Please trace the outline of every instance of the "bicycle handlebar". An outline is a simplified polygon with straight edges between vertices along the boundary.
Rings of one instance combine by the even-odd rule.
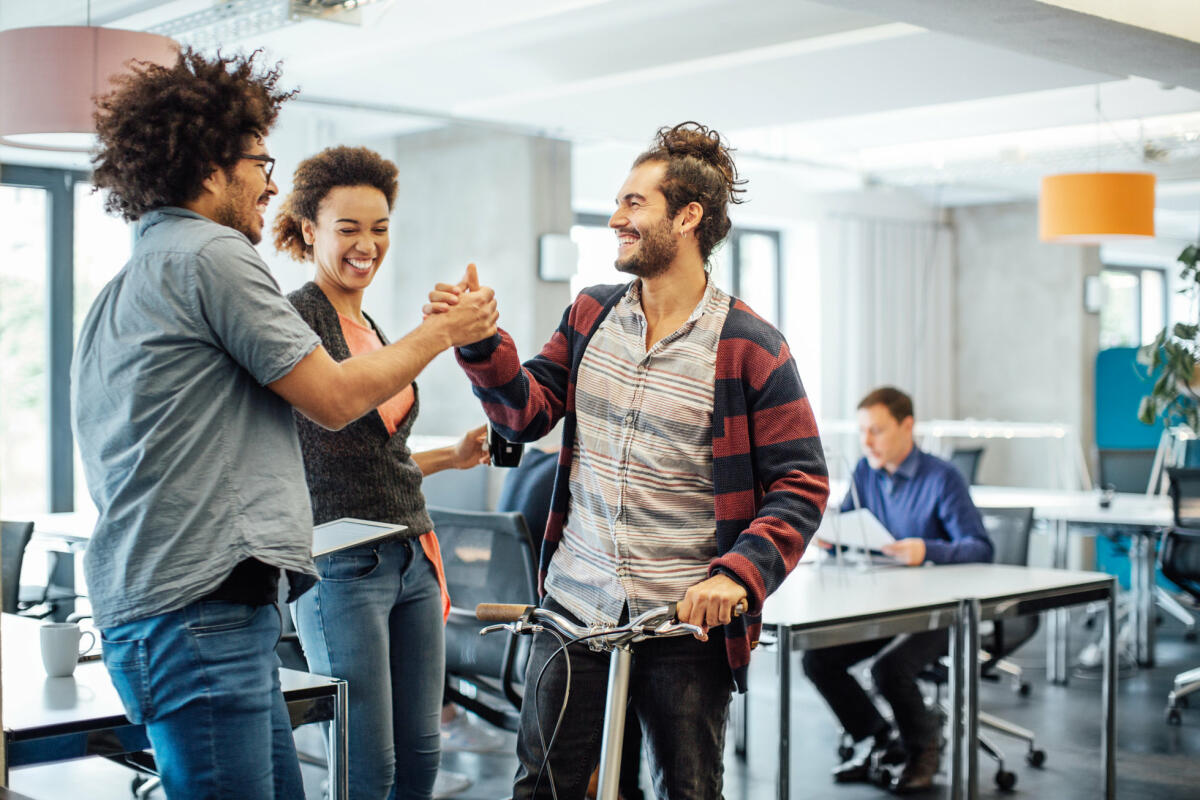
[[[613,647],[654,637],[689,635],[705,636],[701,627],[676,621],[676,604],[671,604],[650,610],[622,625],[597,626],[591,627],[573,623],[561,615],[543,608],[514,604],[483,604],[477,605],[476,616],[480,621],[503,623],[485,627],[480,633],[485,634],[500,630],[506,630],[513,634],[533,633],[549,627],[574,640],[587,639],[602,647]]]

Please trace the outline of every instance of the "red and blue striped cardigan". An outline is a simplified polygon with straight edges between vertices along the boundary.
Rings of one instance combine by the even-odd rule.
[[[738,580],[748,591],[749,611],[724,627],[728,658],[739,691],[744,691],[751,648],[758,643],[763,602],[794,568],[820,522],[830,488],[817,427],[794,362],[782,334],[733,297],[718,345],[712,419],[713,482],[718,556],[709,565],[709,574],[724,573]],[[569,477],[575,437],[575,387],[579,366],[592,336],[629,286],[595,286],[584,290],[565,313],[556,333],[537,356],[521,365],[512,338],[502,330],[489,339],[456,350],[456,355],[497,432],[512,441],[534,441],[548,434],[561,417],[564,422],[555,484],[540,560],[542,581],[561,537],[569,502]]]

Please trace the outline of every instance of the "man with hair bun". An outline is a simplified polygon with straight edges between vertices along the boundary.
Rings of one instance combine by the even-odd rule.
[[[541,557],[544,606],[588,625],[612,624],[677,600],[679,620],[705,627],[707,637],[653,640],[635,644],[629,695],[645,736],[657,796],[703,800],[721,798],[725,725],[732,688],[744,691],[751,648],[757,643],[763,602],[794,567],[820,521],[828,493],[828,480],[816,425],[787,344],[780,332],[710,280],[706,261],[729,231],[728,204],[740,202],[742,180],[718,132],[692,121],[660,130],[654,145],[637,158],[616,199],[609,225],[618,239],[616,267],[634,277],[627,285],[590,287],[581,292],[540,354],[521,364],[511,337],[504,330],[455,351],[494,426],[510,441],[535,441],[563,419],[562,446]],[[570,647],[570,697],[558,733],[554,733],[569,675],[551,634],[537,634],[533,643],[517,747],[519,760],[513,798],[551,797],[551,774],[560,799],[582,798],[599,753],[609,658],[582,645]],[[435,315],[472,296],[471,282],[438,286],[425,310]],[[554,735],[545,775],[543,749]]]
[[[281,569],[287,572],[291,600],[313,585],[312,516],[292,408],[331,430],[343,427],[398,393],[438,352],[491,335],[497,319],[491,289],[479,289],[448,314],[430,319],[395,344],[338,363],[283,295],[253,245],[261,241],[265,210],[277,190],[264,140],[290,92],[276,90],[279,70],[257,70],[256,56],[208,58],[185,49],[171,67],[139,62],[96,107],[99,142],[93,182],[108,192],[105,207],[138,224],[131,260],[101,291],[82,325],[72,368],[72,416],[89,490],[100,514],[84,560],[90,599],[107,667],[130,720],[145,725],[167,794],[172,799],[238,796],[239,800],[293,799],[304,794],[274,650],[281,628],[275,604]]]

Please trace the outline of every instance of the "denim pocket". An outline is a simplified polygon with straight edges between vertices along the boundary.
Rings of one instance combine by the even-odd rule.
[[[364,551],[348,551],[323,557],[318,562],[318,569],[323,580],[334,582],[341,582],[359,580],[372,574],[378,567],[380,563],[380,558],[377,550],[372,549]]]
[[[193,621],[189,622],[186,627],[191,634],[201,636],[234,631],[248,627],[262,607],[221,601],[203,601],[196,604]]]
[[[131,722],[141,724],[155,715],[150,695],[146,639],[112,640],[101,634],[102,657],[107,670]]]

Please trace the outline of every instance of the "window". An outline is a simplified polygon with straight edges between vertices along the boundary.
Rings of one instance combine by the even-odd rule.
[[[1135,347],[1150,341],[1165,325],[1167,309],[1167,293],[1164,273],[1160,269],[1149,268],[1109,266],[1101,270],[1100,348]]]
[[[0,173],[0,211],[6,224],[0,239],[0,438],[0,503],[6,516],[73,510],[87,495],[78,477],[70,421],[69,367],[77,326],[99,289],[127,259],[131,244],[128,225],[104,214],[83,173],[66,170],[5,165]]]
[[[719,288],[739,297],[767,320],[778,326],[782,320],[782,282],[780,235],[778,231],[735,229],[713,252],[710,258],[712,280]],[[615,268],[616,243],[615,234],[608,227],[608,218],[598,214],[577,214],[570,236],[579,248],[579,263],[577,273],[571,280],[572,296],[589,285],[626,283],[631,277]]]

